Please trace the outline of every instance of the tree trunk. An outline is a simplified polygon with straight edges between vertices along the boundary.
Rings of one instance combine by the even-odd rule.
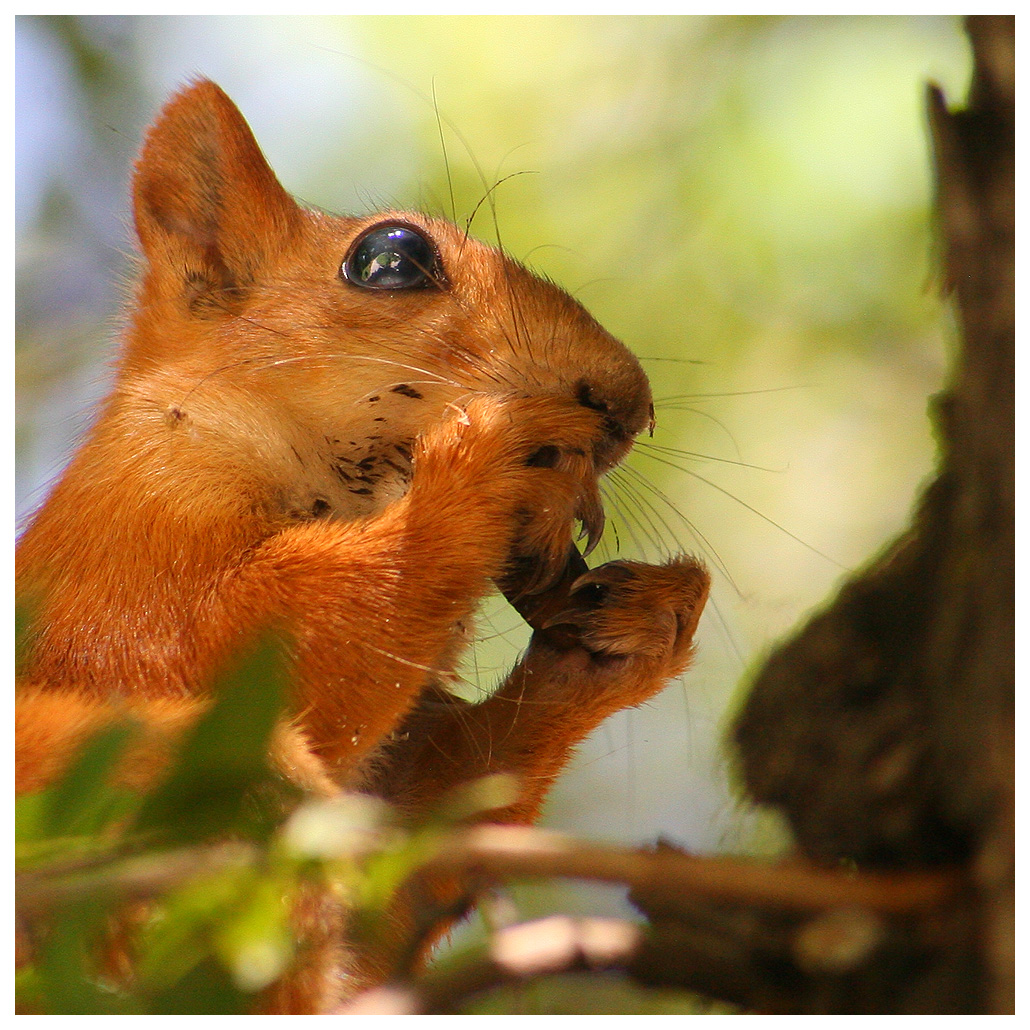
[[[956,293],[963,339],[952,386],[936,404],[943,467],[921,502],[912,526],[874,567],[844,588],[834,603],[772,657],[756,682],[735,732],[748,788],[755,799],[778,807],[788,818],[800,852],[818,863],[852,863],[860,870],[961,866],[969,876],[963,900],[919,919],[881,927],[882,942],[870,951],[866,974],[874,974],[876,952],[892,953],[879,984],[862,985],[861,962],[841,982],[840,996],[822,998],[834,1010],[845,1010],[860,986],[863,1006],[876,1011],[1014,1011],[1014,18],[974,17],[967,22],[976,64],[968,109],[950,114],[939,89],[929,88],[929,111],[936,162],[938,212],[948,286]]]

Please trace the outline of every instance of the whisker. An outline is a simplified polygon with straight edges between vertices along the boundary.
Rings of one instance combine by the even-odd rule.
[[[456,222],[457,217],[455,199],[450,164],[448,159],[446,143],[436,89],[435,75],[432,80],[432,97],[433,107],[436,119],[441,151],[444,164],[450,201],[451,221]]]
[[[646,490],[669,507],[674,515],[685,523],[686,527],[700,547],[705,556],[715,567],[738,597],[743,599],[744,595],[735,581],[726,564],[712,544],[693,522],[684,515],[676,505],[639,470],[629,465],[622,465],[618,471],[632,475],[638,479]],[[708,600],[708,608],[714,612],[718,623],[736,658],[743,664],[744,660],[743,652],[735,636],[717,597],[713,595]],[[670,534],[680,552],[686,550],[670,527]]]
[[[613,480],[615,485],[622,490],[627,500],[632,503],[649,525],[651,530],[650,540],[656,551],[665,558],[671,557],[671,550],[664,542],[665,537],[670,537],[678,544],[671,526],[666,522],[654,506],[646,504],[639,488],[632,484],[623,476],[614,475]],[[661,526],[656,523],[656,518]],[[623,514],[624,520],[627,515]]]
[[[260,371],[295,364],[316,368],[330,368],[338,362],[350,361],[382,364],[411,371],[431,378],[416,381],[421,385],[448,385],[460,390],[467,384],[443,376],[426,369],[392,359],[368,355],[322,353],[284,357],[277,355],[244,356],[212,370],[197,380],[183,396],[182,403],[188,402],[192,394],[213,378],[219,375],[242,370],[249,365],[249,371]],[[401,380],[378,389],[387,390],[393,385],[399,385]]]
[[[812,388],[810,384],[797,384],[779,387],[727,392],[711,392],[675,395],[662,398],[655,402],[666,406],[675,401],[691,401],[703,399],[723,398],[749,396]]]
[[[652,451],[668,455],[691,458],[701,461],[722,463],[764,472],[781,473],[786,470],[779,470],[753,464],[738,460],[722,458],[712,455],[659,445],[639,439],[634,445],[634,449],[638,451]]]
[[[533,170],[525,169],[513,172],[496,181],[486,189],[483,195],[477,203],[466,220],[464,236],[466,240],[470,237],[472,223],[483,204],[487,203],[494,215],[495,227],[495,234],[499,235],[496,223],[496,209],[494,203],[493,193],[504,183],[514,178],[525,175],[536,174]],[[499,238],[497,239],[498,247],[504,253]]]
[[[724,495],[772,526],[803,547],[842,571],[851,571],[848,567],[822,552],[728,490],[715,483],[691,469],[685,467],[660,456],[643,452],[644,456],[685,473]]]
[[[641,543],[636,533],[633,522],[624,512],[620,511],[624,527],[629,536],[631,543],[639,554],[644,555],[647,553],[647,549]],[[607,497],[607,492],[603,486],[602,490]],[[613,532],[615,531],[613,526]]]
[[[666,408],[662,405],[656,403],[656,409],[663,410],[677,410],[687,412],[709,421],[713,423],[725,433],[738,457],[739,460],[742,460],[741,452],[735,438],[730,430],[720,419],[708,412],[690,407],[676,407]],[[640,441],[635,446],[640,447]]]
[[[644,356],[637,354],[637,359],[642,362],[672,362],[680,364],[686,364],[706,366],[713,366],[717,363],[706,360],[667,356]]]
[[[360,641],[361,646],[365,647],[374,652],[382,656],[395,661],[401,664],[433,675],[442,676],[449,676],[449,670],[441,669],[407,660],[392,652],[379,648],[372,644],[366,639]]]
[[[670,498],[650,481],[643,472],[629,465],[623,465],[623,471],[633,476],[656,497],[666,504],[673,514],[681,520],[706,557],[711,561],[739,597],[744,596],[725,562],[713,544],[692,520],[688,518]]]

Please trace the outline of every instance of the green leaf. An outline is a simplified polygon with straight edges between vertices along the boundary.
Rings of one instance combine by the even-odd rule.
[[[178,759],[168,778],[146,799],[135,823],[138,831],[157,831],[174,843],[191,843],[232,832],[256,833],[269,829],[254,801],[253,788],[274,782],[268,759],[269,741],[284,704],[286,682],[284,656],[275,639],[265,639],[215,686],[215,702],[188,735]]]
[[[252,883],[249,895],[221,925],[215,935],[215,948],[224,965],[230,970],[234,982],[240,989],[252,992],[262,989],[281,976],[293,957],[293,933],[289,921],[293,891],[290,883],[283,878],[268,874]]]
[[[127,1000],[103,987],[94,966],[99,949],[100,937],[110,915],[107,906],[97,899],[90,899],[63,909],[51,932],[40,947],[36,968],[35,990],[47,1014],[110,1014],[127,1011]]]
[[[19,851],[23,845],[31,845],[46,838],[41,826],[45,822],[48,799],[43,791],[15,797],[15,841]]]
[[[51,837],[71,836],[97,833],[115,816],[124,813],[130,793],[111,786],[112,774],[128,743],[138,727],[134,723],[122,722],[101,730],[83,745],[68,770],[55,786],[45,791],[38,829],[41,835]]]
[[[253,1003],[253,998],[248,996],[234,985],[227,971],[212,959],[206,959],[193,968],[183,979],[155,996],[149,1011],[157,1015],[204,1014],[243,1014]]]
[[[141,980],[149,990],[160,994],[173,988],[176,983],[188,977],[194,968],[206,960],[212,953],[212,937],[217,926],[226,919],[243,898],[250,886],[254,873],[250,868],[225,871],[196,880],[173,892],[165,899],[143,934],[138,971]]]
[[[293,932],[289,922],[296,885],[293,866],[274,868],[246,866],[196,880],[167,897],[143,936],[138,972],[145,993],[156,999],[173,998],[177,984],[189,981],[196,971],[215,957],[224,966],[236,988],[245,993],[257,992],[281,976],[293,957]]]

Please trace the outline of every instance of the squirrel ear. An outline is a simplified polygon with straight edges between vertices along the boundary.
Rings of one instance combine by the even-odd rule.
[[[202,295],[222,307],[242,297],[263,264],[289,239],[301,222],[301,211],[275,177],[238,109],[218,85],[201,79],[173,96],[150,129],[135,168],[133,192],[135,225],[152,276],[173,278],[175,291],[190,290],[195,300]]]

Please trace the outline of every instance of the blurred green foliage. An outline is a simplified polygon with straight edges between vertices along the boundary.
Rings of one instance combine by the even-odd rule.
[[[490,777],[455,794],[420,826],[404,825],[382,804],[369,796],[307,797],[273,770],[268,757],[272,734],[282,710],[285,681],[279,649],[267,643],[247,656],[215,686],[213,705],[185,735],[170,769],[150,791],[132,790],[119,783],[119,767],[138,740],[140,727],[130,721],[114,724],[87,741],[58,782],[44,790],[18,797],[16,809],[16,862],[21,964],[16,981],[18,1010],[50,1014],[241,1013],[261,1005],[261,991],[288,972],[306,945],[292,916],[300,898],[313,889],[326,892],[347,909],[349,941],[376,947],[397,889],[440,848],[452,826],[510,801],[510,787],[503,777]]]
[[[220,685],[214,705],[189,732],[169,773],[150,794],[120,786],[116,771],[141,731],[133,722],[116,723],[87,742],[59,781],[48,789],[18,798],[16,840],[20,923],[30,942],[31,962],[19,972],[18,1003],[23,1010],[50,1013],[230,1012],[244,1010],[263,956],[263,972],[278,974],[292,954],[292,936],[288,930],[289,902],[301,872],[301,862],[273,862],[275,827],[287,798],[300,796],[273,776],[267,758],[270,735],[284,699],[273,650],[263,646]],[[127,983],[102,964],[106,938],[119,917],[132,926],[132,901],[153,894],[158,900],[142,927],[127,940],[138,964]],[[228,841],[250,841],[255,849],[248,859],[205,868],[202,853]],[[271,792],[280,804],[273,817],[260,802]],[[198,859],[180,872],[192,848]]]

